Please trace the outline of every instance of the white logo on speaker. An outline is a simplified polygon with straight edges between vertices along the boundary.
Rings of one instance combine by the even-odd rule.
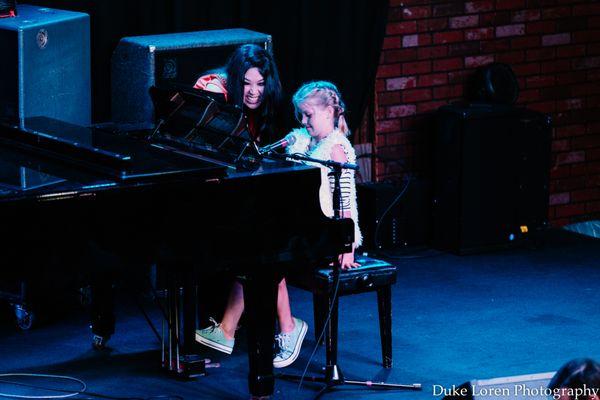
[[[48,32],[44,29],[40,29],[37,34],[36,39],[37,44],[40,49],[42,49],[46,48],[49,39],[48,38]]]

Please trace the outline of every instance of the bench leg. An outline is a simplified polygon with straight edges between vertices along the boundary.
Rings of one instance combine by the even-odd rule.
[[[392,321],[391,298],[391,284],[377,289],[377,295],[379,318],[380,331],[382,354],[383,368],[392,368]]]

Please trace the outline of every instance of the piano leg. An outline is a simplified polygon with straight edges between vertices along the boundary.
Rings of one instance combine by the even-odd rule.
[[[250,275],[244,285],[244,294],[246,318],[248,322],[247,330],[249,367],[249,389],[252,396],[270,396],[274,390],[273,359],[273,352],[275,328],[277,290],[278,280],[274,274],[267,271]],[[264,266],[256,267],[256,271],[267,270]]]

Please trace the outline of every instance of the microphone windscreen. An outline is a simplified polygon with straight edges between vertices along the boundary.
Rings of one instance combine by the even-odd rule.
[[[288,133],[290,134],[286,135],[285,139],[287,142],[287,146],[292,145],[297,141],[297,140],[296,136],[292,133]]]

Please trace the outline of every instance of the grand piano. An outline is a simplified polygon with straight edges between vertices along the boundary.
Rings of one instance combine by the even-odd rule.
[[[249,388],[252,395],[261,396],[272,394],[274,385],[272,359],[277,283],[286,271],[325,262],[348,248],[353,240],[352,220],[330,220],[322,214],[317,195],[320,184],[320,170],[283,160],[257,157],[255,152],[228,154],[227,146],[217,149],[203,144],[185,143],[176,135],[148,132],[138,137],[104,129],[82,127],[43,117],[26,119],[24,129],[9,123],[0,125],[0,217],[3,222],[1,252],[4,273],[10,272],[16,277],[34,280],[40,268],[54,260],[75,268],[90,261],[90,249],[99,248],[124,260],[129,264],[158,263],[179,284],[202,279],[204,273],[216,274],[225,271],[246,276],[245,300],[248,323]],[[185,331],[177,344],[183,344],[182,353],[192,352],[194,325],[187,320]],[[237,133],[230,146],[237,149],[251,147]],[[188,315],[194,307],[193,296],[188,295],[186,305]],[[199,138],[207,127],[194,126],[194,136]]]

